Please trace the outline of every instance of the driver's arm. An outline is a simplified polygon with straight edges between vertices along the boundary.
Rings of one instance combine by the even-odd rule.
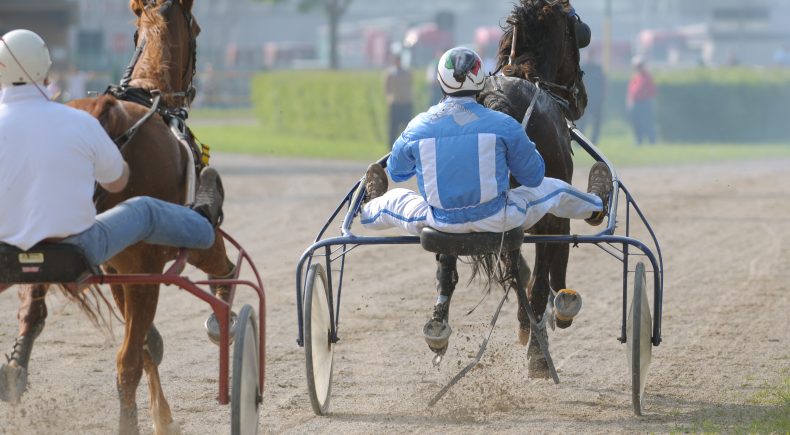
[[[543,158],[537,150],[535,145],[526,134],[522,126],[518,122],[512,121],[509,134],[506,138],[507,154],[507,164],[510,171],[514,178],[522,185],[528,187],[536,187],[540,185],[544,178],[545,172],[545,164]]]
[[[122,191],[126,186],[128,182],[130,173],[128,165],[124,160],[123,162],[123,167],[121,175],[114,181],[106,183],[100,183],[101,186],[106,190],[111,193],[116,193]]]

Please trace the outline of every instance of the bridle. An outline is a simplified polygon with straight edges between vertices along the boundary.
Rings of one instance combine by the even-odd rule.
[[[575,61],[576,72],[570,82],[566,84],[560,84],[540,79],[530,80],[540,89],[544,90],[551,96],[569,113],[571,104],[576,105],[581,92],[580,85],[584,74],[579,65],[578,57]],[[580,18],[573,7],[566,14],[567,22],[562,43],[562,51],[566,52],[569,41],[573,40],[578,50],[589,45],[589,28]],[[507,76],[513,76],[518,72],[516,58],[518,23],[512,22],[512,31],[513,31],[510,54],[508,58],[508,64],[502,67],[502,73]],[[543,0],[550,7],[555,7],[567,0],[557,0],[553,1]],[[571,101],[560,96],[559,93],[566,93]],[[584,39],[579,38],[580,33],[584,34]],[[571,25],[575,27],[571,34]]]
[[[187,25],[187,29],[189,36],[189,51],[191,67],[184,69],[183,82],[188,84],[186,89],[179,91],[161,94],[167,97],[184,97],[187,103],[191,102],[195,95],[196,90],[193,84],[197,65],[197,49],[196,36],[193,31],[194,19],[193,14],[184,8],[180,7]],[[143,52],[148,42],[145,35],[140,38],[139,29],[135,31],[134,38],[135,51],[121,81],[121,87],[128,87],[132,79],[132,73]],[[158,5],[156,0],[143,0],[144,10],[149,11],[158,7],[158,13],[164,17],[173,5],[173,2],[179,0],[168,0],[160,5]]]

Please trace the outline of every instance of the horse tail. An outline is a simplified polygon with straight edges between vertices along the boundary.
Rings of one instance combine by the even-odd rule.
[[[513,282],[512,269],[509,265],[510,260],[508,253],[494,254],[489,254],[473,256],[469,257],[469,263],[472,269],[470,283],[477,278],[484,282],[484,291],[490,292],[492,284],[504,289],[508,285]]]
[[[123,322],[114,309],[112,304],[105,296],[98,285],[93,285],[83,288],[71,285],[58,284],[58,287],[65,296],[70,300],[77,303],[83,313],[84,313],[94,326],[112,336],[112,317],[117,320]]]

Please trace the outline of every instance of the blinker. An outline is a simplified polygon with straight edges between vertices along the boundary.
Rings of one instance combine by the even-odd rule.
[[[587,47],[591,41],[591,31],[588,25],[582,21],[577,17],[577,18],[574,24],[575,26],[575,31],[576,35],[577,45],[579,49]]]

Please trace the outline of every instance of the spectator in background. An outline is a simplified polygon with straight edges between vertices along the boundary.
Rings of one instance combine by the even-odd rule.
[[[400,54],[394,54],[392,60],[392,65],[387,71],[385,79],[385,86],[389,115],[389,144],[390,148],[411,119],[412,115],[412,79],[410,71],[405,70],[402,67]]]
[[[607,87],[607,82],[605,73],[601,65],[599,64],[590,51],[586,51],[584,57],[581,67],[584,72],[584,77],[583,79],[587,94],[588,101],[584,116],[577,122],[578,128],[583,131],[587,129],[588,124],[591,124],[592,131],[589,137],[594,144],[597,144],[600,134],[601,127],[603,120],[604,103]]]
[[[790,67],[790,44],[786,44],[777,49],[773,56],[773,63],[778,66],[783,67]]]
[[[727,53],[724,64],[727,68],[728,67],[732,68],[740,66],[741,62],[736,53],[734,50],[730,49]]]
[[[653,145],[656,141],[655,125],[654,116],[654,101],[657,95],[657,90],[653,78],[647,70],[644,61],[641,57],[635,57],[632,63],[635,69],[635,72],[628,84],[626,105],[631,114],[634,131],[637,145],[641,145],[644,139]]]

